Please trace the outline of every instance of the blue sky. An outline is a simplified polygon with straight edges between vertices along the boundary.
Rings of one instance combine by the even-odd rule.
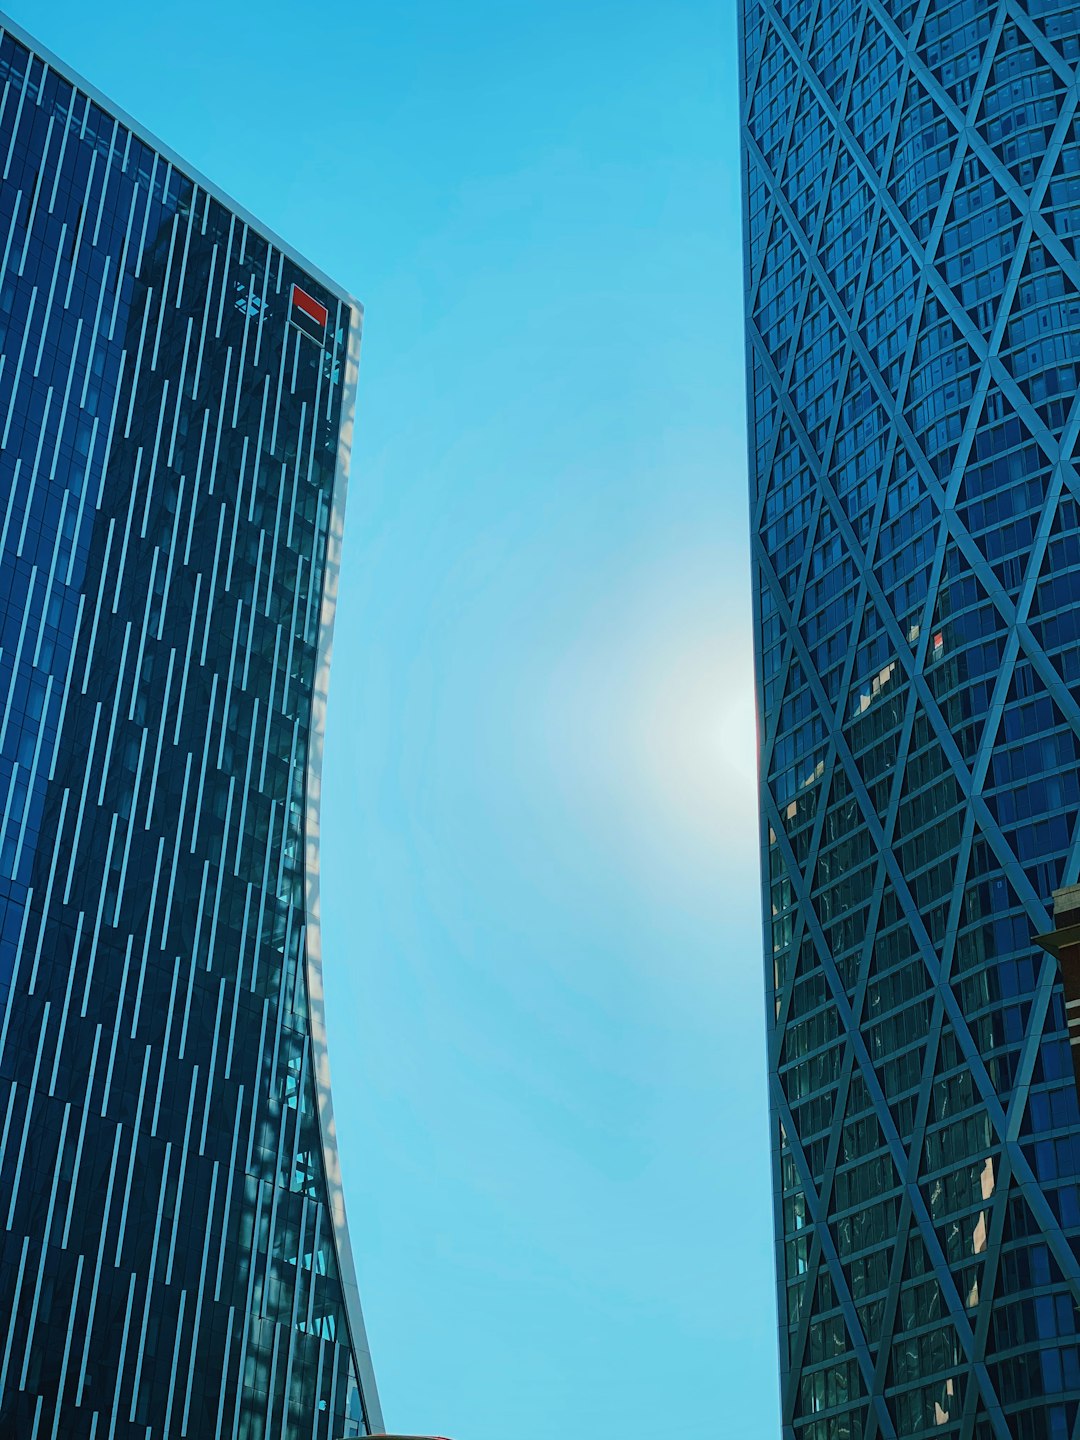
[[[331,1056],[350,1217],[372,1347],[388,1422],[466,1440],[611,1440],[655,1428],[667,1440],[772,1440],[778,1431],[753,778],[733,7],[694,0],[513,0],[338,0],[301,9],[283,3],[6,0],[17,19],[365,301],[366,325],[327,751],[324,899]]]

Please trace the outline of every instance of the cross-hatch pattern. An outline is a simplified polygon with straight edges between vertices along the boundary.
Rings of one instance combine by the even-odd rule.
[[[1080,877],[1080,113],[1080,10],[1062,0],[741,0],[752,509],[783,1424],[787,1440],[944,1436],[973,1440],[1077,1440],[1080,1435],[1080,1118],[1057,963],[1032,941],[1050,928],[1051,891]]]

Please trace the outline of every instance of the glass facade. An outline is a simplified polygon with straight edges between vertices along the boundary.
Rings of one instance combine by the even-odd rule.
[[[360,308],[19,32],[4,25],[0,56],[0,1435],[38,1440],[330,1440],[382,1429],[346,1233],[328,1088],[319,947],[318,824],[321,740],[360,329]]]
[[[863,1440],[907,1435],[999,1440],[1075,1440],[1080,1433],[1080,1119],[1058,961],[1033,939],[1052,930],[1051,892],[1080,879],[1080,119],[1080,7],[1059,0],[741,0],[750,449],[770,1066],[783,1419],[785,1440]]]

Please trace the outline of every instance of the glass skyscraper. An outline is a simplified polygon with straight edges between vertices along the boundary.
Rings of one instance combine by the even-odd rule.
[[[1080,1117],[1059,964],[1034,938],[1054,930],[1052,892],[1080,880],[1080,9],[1074,0],[741,0],[751,493],[783,1429],[786,1440],[876,1440],[910,1435],[992,1440],[1075,1440],[1080,1433]]]
[[[321,745],[362,316],[356,303],[6,20],[0,35],[0,1435],[6,1440],[330,1440],[382,1429],[345,1223],[328,1085],[319,940],[319,816]]]

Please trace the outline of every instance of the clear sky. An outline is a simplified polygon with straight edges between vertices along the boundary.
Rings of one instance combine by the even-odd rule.
[[[389,1424],[469,1440],[620,1440],[653,1432],[667,1440],[775,1440],[778,1430],[750,668],[734,6],[723,0],[312,0],[4,1],[13,16],[365,302],[366,324],[326,761],[324,908],[331,1058],[351,1225],[374,1360]]]

